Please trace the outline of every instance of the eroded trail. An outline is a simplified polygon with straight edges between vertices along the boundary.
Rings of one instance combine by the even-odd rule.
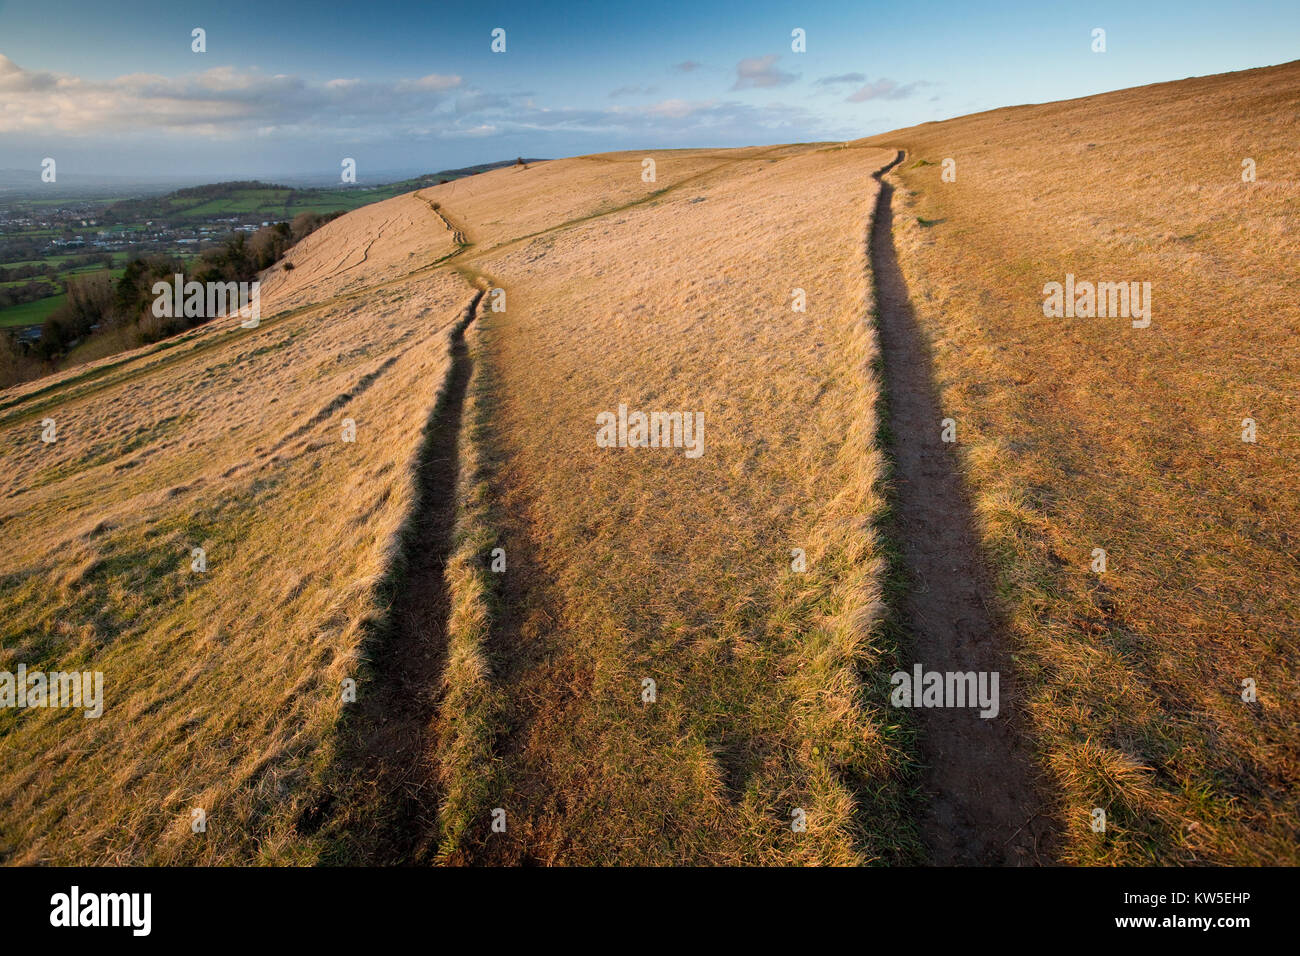
[[[903,153],[875,176],[881,183],[870,239],[870,259],[875,282],[879,332],[889,415],[890,451],[894,464],[894,534],[901,552],[908,585],[899,613],[911,640],[907,671],[919,662],[926,672],[998,672],[1000,679],[1000,711],[995,718],[981,719],[978,708],[952,707],[916,708],[921,733],[922,783],[928,799],[919,827],[932,864],[1027,865],[1052,862],[1054,841],[1053,818],[1043,802],[1036,764],[1019,726],[1009,649],[993,608],[970,503],[958,469],[954,445],[941,442],[941,420],[954,417],[960,437],[960,412],[940,408],[928,347],[917,324],[893,241],[892,186],[883,176],[904,159]]]
[[[438,217],[448,231],[452,233],[453,241],[458,248],[466,246],[469,242],[463,230],[457,228],[444,212],[440,204],[424,197],[421,193],[415,194],[429,206],[430,210]]]
[[[417,499],[397,570],[390,631],[368,649],[374,675],[359,688],[355,712],[350,719],[352,749],[344,758],[359,778],[364,818],[345,821],[350,846],[349,861],[373,864],[419,864],[432,862],[440,838],[437,811],[439,800],[433,734],[441,676],[445,666],[450,596],[444,574],[451,548],[462,415],[471,374],[471,361],[463,334],[473,320],[483,293],[478,291],[464,310],[451,336],[451,364],[429,420],[417,464]]]

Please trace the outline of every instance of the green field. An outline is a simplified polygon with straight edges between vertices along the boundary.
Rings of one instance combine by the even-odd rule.
[[[66,293],[59,294],[31,302],[0,310],[0,328],[15,328],[42,324],[45,320],[66,298]]]

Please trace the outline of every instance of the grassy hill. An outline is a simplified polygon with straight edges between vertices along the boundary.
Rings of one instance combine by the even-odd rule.
[[[0,709],[0,860],[9,863],[849,864],[921,862],[1139,864],[1297,863],[1297,596],[1294,389],[1298,367],[1296,126],[1300,63],[963,117],[848,143],[602,154],[492,170],[373,202],[311,233],[265,276],[261,325],[246,330],[235,317],[0,393],[0,669],[103,671],[105,712]],[[1000,711],[902,709],[891,701],[895,671],[947,665],[1002,674]],[[1152,319],[1045,314],[1046,287],[1068,276],[1152,284]],[[620,411],[701,416],[697,440],[601,444],[602,417]],[[298,192],[245,183],[165,198],[183,214],[230,204],[289,208]]]
[[[863,141],[907,150],[895,199],[896,235],[917,318],[931,349],[943,410],[959,422],[961,465],[975,496],[985,550],[994,558],[1038,743],[1063,794],[1068,859],[1089,863],[1292,862],[1297,860],[1297,628],[1300,612],[1295,465],[1300,448],[1294,413],[1300,359],[1299,182],[1292,146],[1300,135],[1300,62],[1047,104],[1003,109],[900,131]],[[1044,286],[1069,274],[1081,281],[1151,282],[1150,327],[1136,328],[1127,317],[1044,317]],[[1108,811],[1105,834],[1090,829],[1093,807]],[[1094,571],[1095,549],[1106,550],[1105,572]],[[953,160],[956,182],[941,178],[946,160]],[[1247,418],[1257,424],[1253,441],[1243,441]],[[1244,182],[1245,160],[1253,160],[1255,179]],[[1249,679],[1258,699],[1242,700]]]

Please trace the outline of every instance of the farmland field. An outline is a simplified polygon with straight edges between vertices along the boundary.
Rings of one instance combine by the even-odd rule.
[[[20,327],[41,324],[66,298],[66,294],[59,293],[41,299],[0,310],[0,327]]]

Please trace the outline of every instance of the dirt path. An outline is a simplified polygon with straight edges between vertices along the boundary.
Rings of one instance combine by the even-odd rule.
[[[433,728],[447,647],[447,623],[450,601],[444,573],[450,551],[455,512],[460,430],[471,364],[463,333],[475,316],[483,291],[477,292],[463,312],[452,336],[452,361],[443,390],[430,417],[419,456],[414,523],[405,542],[395,590],[390,633],[368,648],[374,675],[360,686],[356,708],[349,720],[351,747],[344,759],[362,781],[365,818],[351,826],[349,862],[372,864],[422,864],[432,862],[439,840],[437,770],[433,757]]]
[[[564,818],[552,786],[556,774],[546,742],[557,724],[570,718],[571,708],[581,704],[579,688],[589,687],[591,678],[574,660],[559,621],[560,603],[552,590],[553,571],[540,566],[539,535],[527,478],[518,468],[519,448],[511,444],[505,418],[504,384],[490,354],[482,356],[477,372],[482,402],[494,410],[490,434],[477,434],[495,465],[490,479],[496,535],[509,552],[509,571],[503,576],[484,650],[492,665],[492,684],[504,690],[493,739],[493,760],[499,764],[499,786],[490,805],[508,808],[510,825],[506,834],[491,833],[485,820],[465,836],[458,852],[446,861],[454,865],[507,866],[553,865],[562,862],[567,840],[556,821]],[[467,280],[497,288],[500,280],[470,267],[464,274]],[[499,323],[493,327],[493,337],[503,334]]]
[[[968,496],[958,471],[955,446],[941,442],[941,419],[954,418],[961,435],[961,410],[941,410],[928,348],[918,327],[893,242],[892,186],[882,175],[904,160],[902,154],[876,175],[881,185],[869,243],[888,405],[889,452],[893,460],[894,536],[900,548],[908,585],[900,614],[911,641],[906,671],[919,662],[927,672],[999,672],[1001,708],[997,718],[981,719],[976,708],[915,708],[921,732],[922,784],[929,799],[918,824],[933,864],[1031,865],[1051,862],[1055,850],[1054,817],[1042,799],[1039,772],[1019,725],[1006,634],[996,619]]]
[[[440,203],[436,202],[424,196],[422,192],[417,192],[415,196],[424,202],[452,235],[453,241],[457,246],[459,252],[460,248],[470,244],[464,231],[456,226],[444,212]]]

